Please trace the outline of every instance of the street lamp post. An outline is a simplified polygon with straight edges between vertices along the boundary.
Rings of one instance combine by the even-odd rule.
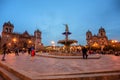
[[[15,44],[17,40],[15,39],[17,38],[13,38],[13,41]]]
[[[17,40],[16,38],[13,38],[13,41],[14,45],[13,46],[17,45],[16,44]]]
[[[111,40],[112,46],[113,46],[113,50],[117,49],[116,48],[116,46],[118,42],[117,40]]]
[[[28,42],[29,45],[27,46],[30,47],[32,42],[30,39]]]

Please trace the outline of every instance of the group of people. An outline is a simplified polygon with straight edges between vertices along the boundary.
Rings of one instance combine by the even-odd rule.
[[[8,49],[6,42],[2,47],[2,53],[3,55],[1,60],[4,61],[5,61],[5,59],[6,53],[7,55],[9,51],[10,53],[9,47]],[[28,49],[28,53],[31,55],[32,59],[30,60],[33,60],[33,58],[35,55],[35,50],[34,46],[32,46]],[[16,44],[14,47],[14,52],[16,56],[19,56],[19,49]]]
[[[30,46],[32,47],[28,48],[28,54],[30,54],[32,58],[30,59],[33,60],[35,55],[35,50],[34,46]],[[5,43],[2,48],[3,48],[2,51],[3,49],[3,54],[2,61],[5,61],[5,56],[7,53],[7,44]],[[87,50],[84,46],[82,49],[82,53],[83,59],[87,59],[88,57]],[[15,46],[14,51],[16,56],[19,56],[19,53],[18,55],[19,51],[17,46]]]

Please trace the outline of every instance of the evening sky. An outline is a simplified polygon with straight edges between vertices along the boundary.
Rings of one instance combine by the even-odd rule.
[[[42,33],[42,41],[44,45],[51,45],[51,41],[55,41],[56,45],[58,45],[56,41],[61,40],[65,38],[62,34],[65,30],[65,26],[62,24],[68,24],[69,28],[69,30],[72,34],[68,37],[71,39],[74,39],[78,41],[78,44],[86,45],[86,33],[88,30],[92,31],[92,33],[93,35],[98,33],[98,29],[102,26],[106,30],[106,34],[108,37],[108,39],[115,39],[119,41],[120,41],[120,16],[120,0],[0,0],[0,32],[2,31],[2,27],[4,23],[10,21],[13,25],[14,23],[14,32],[16,32],[23,33],[26,29],[30,34],[34,35],[33,34],[36,29],[39,29]]]

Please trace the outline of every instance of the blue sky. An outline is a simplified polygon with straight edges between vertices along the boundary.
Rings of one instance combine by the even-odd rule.
[[[34,30],[39,29],[41,32],[42,30],[42,41],[44,45],[51,45],[50,41],[55,41],[56,45],[58,40],[61,40],[65,38],[62,34],[65,30],[65,26],[62,24],[68,24],[70,32],[72,32],[72,33],[69,37],[70,39],[74,39],[78,41],[78,44],[86,45],[86,33],[88,30],[92,31],[93,34],[97,34],[98,32],[98,30],[102,25],[104,29],[105,28],[108,38],[109,39],[115,39],[119,41],[120,41],[120,16],[120,0],[0,0],[0,32],[2,31],[2,27],[3,23],[9,21],[14,24],[15,28],[14,27],[14,32],[18,32],[22,33],[26,30],[31,34],[35,33],[34,32]]]

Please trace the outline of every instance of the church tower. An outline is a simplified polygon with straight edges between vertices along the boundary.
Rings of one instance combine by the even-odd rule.
[[[1,45],[3,45],[5,43],[9,43],[11,40],[11,34],[13,33],[14,25],[10,23],[12,22],[9,21],[7,23],[6,21],[3,25],[3,28],[1,38],[2,36],[1,43],[2,41]]]
[[[92,32],[88,30],[86,33],[86,39],[88,40],[92,38]]]
[[[98,36],[100,38],[99,41],[100,46],[104,46],[108,44],[108,38],[107,38],[105,29],[102,27],[99,29]]]
[[[106,35],[105,29],[101,27],[99,30],[98,35],[100,37],[105,37]]]
[[[10,21],[8,21],[8,22],[3,24],[3,32],[9,33],[13,33],[14,25],[10,23]]]
[[[92,32],[88,30],[86,33],[86,37],[87,43],[89,46],[91,43],[92,36]]]
[[[36,50],[40,49],[41,44],[42,46],[41,39],[41,32],[38,28],[34,33],[35,41],[35,46]]]
[[[38,43],[41,43],[41,32],[38,28],[34,33],[34,37],[35,37]]]

